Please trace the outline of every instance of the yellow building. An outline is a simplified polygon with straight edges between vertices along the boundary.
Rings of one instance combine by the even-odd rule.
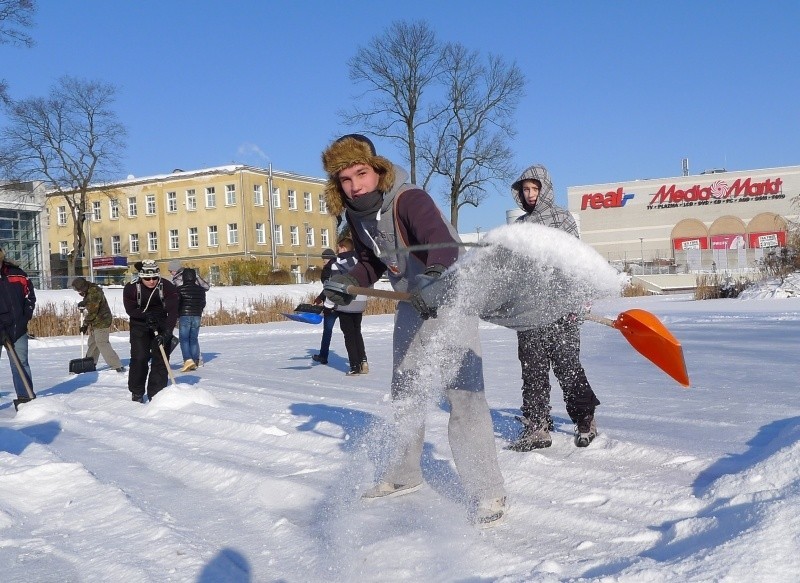
[[[156,260],[165,274],[169,260],[178,259],[195,268],[213,283],[229,283],[221,279],[220,268],[228,261],[249,258],[265,260],[278,269],[292,270],[299,282],[308,268],[322,267],[321,251],[336,246],[336,217],[328,214],[323,195],[325,179],[243,165],[231,165],[192,171],[176,170],[171,174],[129,179],[91,188],[87,196],[85,232],[88,244],[83,261],[84,273],[103,283],[120,283],[133,272],[134,262],[147,259]],[[67,262],[72,256],[74,219],[63,196],[52,192],[47,195],[46,208],[51,270],[54,280],[67,275]],[[94,269],[89,272],[89,259]]]

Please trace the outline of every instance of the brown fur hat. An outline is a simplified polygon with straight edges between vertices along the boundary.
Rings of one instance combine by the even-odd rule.
[[[328,179],[325,189],[325,195],[328,212],[336,216],[341,215],[344,210],[346,196],[341,188],[337,173],[356,164],[368,164],[380,175],[378,190],[382,192],[388,192],[394,186],[395,174],[393,165],[387,158],[377,155],[374,146],[370,140],[364,136],[357,134],[348,134],[334,141],[322,154],[323,167],[328,175]]]

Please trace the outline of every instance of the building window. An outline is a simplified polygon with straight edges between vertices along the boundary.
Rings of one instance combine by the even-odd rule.
[[[117,256],[121,255],[121,239],[119,235],[113,235],[112,238],[112,255]]]
[[[275,225],[273,229],[273,237],[276,245],[283,245],[282,226],[280,225]]]
[[[297,226],[290,226],[290,244],[293,246],[299,246],[299,230]]]
[[[226,206],[236,206],[236,190],[235,185],[231,184],[225,185],[226,193]]]
[[[138,213],[137,206],[137,200],[135,196],[131,196],[133,197],[128,197],[128,214],[129,218],[136,217]]]
[[[103,241],[102,237],[95,237],[93,240],[93,249],[94,257],[99,257],[104,256]]]
[[[151,216],[156,214],[156,196],[151,194],[146,196],[146,215]]]
[[[138,254],[140,250],[139,247],[139,238],[138,234],[129,234],[129,245],[130,253],[134,254]]]
[[[206,193],[206,208],[216,208],[216,200],[215,187],[208,187],[205,189]]]
[[[177,229],[169,229],[169,250],[179,250],[179,234]]]
[[[304,202],[304,209],[307,213],[312,211],[312,206],[311,193],[305,191],[303,196]]]
[[[186,207],[187,211],[196,211],[197,207],[197,202],[195,189],[186,189]]]
[[[258,244],[262,244],[262,245],[266,243],[266,232],[264,223],[255,223],[256,243]]]
[[[148,251],[152,253],[158,251],[158,237],[157,232],[152,231],[148,233]]]
[[[272,204],[273,208],[281,208],[280,188],[273,188],[272,197]]]
[[[229,245],[233,245],[238,244],[238,223],[229,223],[227,229],[227,239]]]
[[[188,244],[189,248],[199,248],[199,233],[197,227],[190,227],[188,230]]]
[[[313,247],[314,245],[314,228],[309,226],[305,226],[306,240],[306,246],[309,247]]]
[[[263,206],[263,199],[262,186],[258,184],[253,185],[253,202],[255,206]]]
[[[329,234],[329,229],[323,227],[320,231],[321,247],[326,248],[330,247]]]
[[[61,241],[59,244],[59,255],[61,260],[66,260],[68,256],[69,251],[69,247],[67,241]]]
[[[111,199],[109,202],[110,219],[114,220],[118,220],[120,216],[120,210],[119,203],[118,199]]]
[[[208,245],[212,247],[217,247],[219,244],[218,234],[218,230],[216,225],[210,225],[208,228]]]
[[[101,220],[101,201],[92,201],[92,215],[91,219],[96,222]]]
[[[63,226],[67,224],[67,213],[66,206],[59,206],[57,212],[57,217],[58,225]]]
[[[177,193],[173,191],[174,192],[167,192],[167,212],[173,213],[177,212],[178,208],[177,197]]]
[[[319,194],[318,200],[319,202],[319,210],[321,214],[327,214],[327,203],[324,194]]]
[[[289,210],[297,210],[297,206],[296,193],[294,190],[288,190],[287,193],[288,206]]]

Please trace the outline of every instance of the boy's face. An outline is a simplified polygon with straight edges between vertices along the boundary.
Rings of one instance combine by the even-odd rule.
[[[338,174],[338,179],[342,189],[346,196],[351,200],[363,195],[370,193],[376,190],[381,176],[369,165],[365,164],[358,164],[341,170]]]
[[[540,191],[540,189],[537,183],[531,180],[524,180],[521,187],[523,197],[525,201],[529,206],[533,207],[537,201]]]

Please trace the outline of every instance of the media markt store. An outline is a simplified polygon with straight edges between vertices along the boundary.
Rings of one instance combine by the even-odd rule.
[[[789,225],[797,220],[800,201],[800,166],[694,175],[660,179],[639,180],[568,188],[569,209],[578,219],[582,240],[594,248],[612,263],[638,263],[644,266],[669,265],[678,273],[721,270],[736,271],[756,268],[759,261],[769,249],[786,246]]]

